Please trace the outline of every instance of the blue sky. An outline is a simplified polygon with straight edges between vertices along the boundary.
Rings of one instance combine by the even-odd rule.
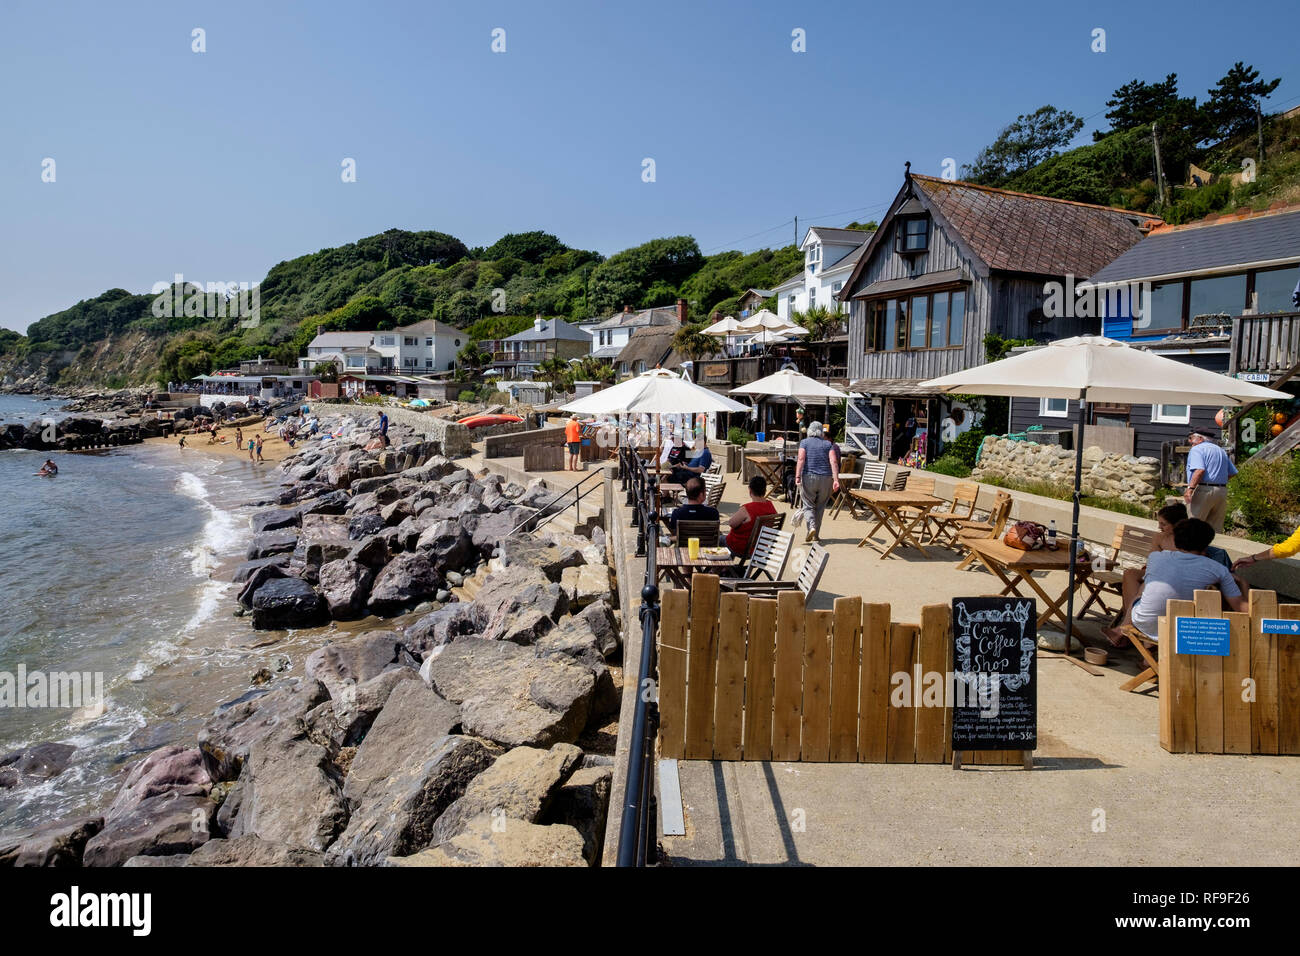
[[[0,324],[14,329],[114,286],[141,293],[178,272],[196,281],[259,281],[276,262],[394,228],[445,230],[471,245],[491,243],[507,232],[543,228],[573,246],[611,253],[661,235],[692,234],[705,252],[779,245],[794,237],[790,219],[831,224],[878,217],[900,185],[903,162],[937,175],[945,157],[964,164],[1018,114],[1048,103],[1090,118],[1084,134],[1104,122],[1104,101],[1124,82],[1179,73],[1182,93],[1200,97],[1239,58],[1284,81],[1268,103],[1274,109],[1300,103],[1295,3],[1255,2],[1236,11],[1200,16],[1181,3],[1000,4],[654,2],[371,2],[71,3],[4,0],[0,28]],[[206,53],[191,52],[191,30],[206,30]],[[343,158],[356,160],[356,183],[340,181]],[[1107,52],[1091,52],[1091,33],[1105,28]],[[41,182],[42,160],[55,159],[55,183]],[[505,29],[505,53],[491,52],[493,29]],[[806,31],[806,53],[791,50],[794,29]],[[655,160],[656,182],[641,181],[644,158]]]

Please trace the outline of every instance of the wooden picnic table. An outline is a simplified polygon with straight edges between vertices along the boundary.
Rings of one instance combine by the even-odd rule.
[[[1038,616],[1038,626],[1043,627],[1053,616],[1060,621],[1063,629],[1069,625],[1062,607],[1071,592],[1079,587],[1091,572],[1091,559],[1080,556],[1076,564],[1076,578],[1072,585],[1068,582],[1058,597],[1053,600],[1032,575],[1032,571],[1069,571],[1071,539],[1061,535],[1056,551],[1046,550],[1025,551],[1010,547],[999,538],[964,538],[963,542],[981,563],[1005,585],[1000,595],[1014,595],[1020,597],[1037,596],[1046,607]],[[1020,584],[1027,584],[1034,594],[1022,594]],[[1082,639],[1082,634],[1076,629],[1071,629],[1074,636]]]
[[[878,528],[882,527],[895,539],[881,554],[882,560],[903,543],[915,548],[928,558],[929,554],[914,535],[918,525],[924,526],[929,511],[935,507],[946,503],[944,499],[928,494],[910,491],[846,489],[852,499],[866,506],[876,517],[877,521],[860,541],[857,547],[863,547],[870,543],[874,544],[872,536]],[[912,509],[917,514],[903,514],[903,509]]]
[[[716,574],[737,564],[734,555],[723,558],[707,558],[702,554],[697,561],[690,561],[688,547],[658,546],[656,553],[656,558],[659,580],[670,579],[676,587],[689,588],[691,573],[700,572]]]

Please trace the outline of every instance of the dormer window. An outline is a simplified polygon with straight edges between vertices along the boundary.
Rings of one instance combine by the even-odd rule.
[[[901,218],[897,221],[895,236],[896,246],[896,252],[902,255],[914,255],[928,250],[929,216],[921,216]]]
[[[806,264],[809,271],[815,274],[822,259],[822,247],[820,243],[815,243],[807,250],[806,257]]]

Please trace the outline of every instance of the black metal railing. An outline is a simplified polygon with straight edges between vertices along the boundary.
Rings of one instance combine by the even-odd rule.
[[[534,508],[527,518],[514,527],[506,537],[511,537],[537,519],[531,530],[536,531],[571,507],[575,508],[575,520],[581,522],[580,507],[581,500],[594,491],[598,490],[602,485],[596,484],[579,494],[579,489],[589,481],[603,478],[605,472],[601,469],[590,473],[573,485],[558,492],[544,503]],[[546,512],[555,504],[570,494],[574,495],[574,500],[548,514]]]
[[[635,689],[636,697],[616,860],[619,867],[645,866],[657,862],[657,831],[655,801],[655,741],[659,724],[657,681],[657,633],[660,611],[658,597],[656,556],[658,515],[657,479],[649,473],[645,463],[635,451],[624,446],[619,451],[619,474],[637,530],[637,556],[645,556],[645,573],[639,615],[642,632],[640,661]]]

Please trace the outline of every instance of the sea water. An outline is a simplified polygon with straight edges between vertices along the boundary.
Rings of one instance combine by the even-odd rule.
[[[285,637],[252,632],[248,619],[233,617],[237,588],[228,579],[249,545],[251,502],[274,497],[279,473],[270,465],[256,466],[245,457],[205,452],[202,447],[152,443],[94,452],[0,451],[0,672],[103,674],[104,708],[0,706],[0,756],[36,742],[55,741],[76,746],[67,769],[46,782],[0,791],[0,831],[106,807],[120,786],[123,769],[143,752],[171,742],[192,748],[198,728],[216,704],[247,691],[252,673],[276,656]],[[58,403],[21,396],[0,396],[0,422],[59,417]],[[34,476],[47,456],[61,469],[53,479]]]

